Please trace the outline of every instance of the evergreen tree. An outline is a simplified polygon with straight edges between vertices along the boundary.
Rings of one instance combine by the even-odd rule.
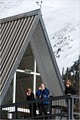
[[[72,66],[67,68],[64,74],[64,68],[62,72],[62,77],[65,82],[67,79],[70,79],[72,83],[72,85],[76,88],[77,92],[78,95],[80,92],[79,93],[80,89],[79,90],[80,86],[80,73],[79,75],[80,71],[80,55],[79,58],[77,61],[76,60]]]

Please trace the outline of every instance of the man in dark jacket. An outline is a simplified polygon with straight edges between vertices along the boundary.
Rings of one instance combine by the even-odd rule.
[[[42,83],[40,87],[39,88],[39,89],[36,94],[36,95],[38,99],[42,99],[49,98],[50,91],[46,88],[45,84]],[[39,114],[41,115],[45,114],[43,115],[47,115],[47,112],[49,101],[45,101],[43,102],[42,102],[38,104],[39,110]]]

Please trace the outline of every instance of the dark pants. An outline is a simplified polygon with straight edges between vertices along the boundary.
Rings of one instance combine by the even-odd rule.
[[[35,104],[31,104],[29,105],[30,113],[30,117],[32,117],[36,116],[36,104],[34,103]]]
[[[40,103],[42,104],[38,104],[39,110],[39,114],[42,115],[47,115],[48,109],[48,104],[44,104]],[[47,117],[44,118],[47,119]]]

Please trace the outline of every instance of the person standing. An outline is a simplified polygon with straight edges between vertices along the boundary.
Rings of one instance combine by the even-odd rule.
[[[65,95],[75,95],[77,92],[75,88],[74,89],[71,82],[72,81],[68,79],[66,82],[65,89]],[[74,98],[74,105],[76,105],[76,100]],[[66,103],[68,104],[68,99],[66,99]]]
[[[49,98],[49,96],[50,92],[48,88],[46,88],[46,86],[43,82],[40,87],[39,88],[39,89],[36,94],[36,95],[38,99],[42,99]],[[45,114],[43,115],[47,115],[47,113],[49,101],[45,101],[43,102],[42,102],[38,104],[39,110],[39,114],[41,115]]]
[[[72,95],[76,94],[76,92],[75,88],[72,87],[72,85],[71,80],[67,80],[66,82],[65,91],[65,95]]]
[[[35,100],[34,96],[34,92],[33,94],[32,89],[28,88],[26,92],[26,100]],[[32,113],[30,112],[33,112],[33,116],[36,116],[36,103],[32,103],[34,104],[29,104],[30,116],[31,117],[32,117]],[[32,107],[32,105],[33,105],[33,106]]]

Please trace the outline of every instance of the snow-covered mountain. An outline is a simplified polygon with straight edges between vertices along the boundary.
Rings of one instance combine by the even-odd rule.
[[[80,29],[80,1],[78,0],[42,0],[42,4],[41,3],[41,1],[39,0],[0,0],[0,18],[4,18],[5,17],[14,15],[29,11],[39,8],[40,6],[41,5],[41,9],[45,25],[48,33],[53,50],[60,70],[60,72],[62,72],[62,68],[66,69],[66,67],[68,67],[72,65],[75,60],[77,60],[80,54],[79,48],[80,44],[80,39],[79,41],[80,35],[79,33]],[[36,2],[37,1],[40,3],[38,5]]]

